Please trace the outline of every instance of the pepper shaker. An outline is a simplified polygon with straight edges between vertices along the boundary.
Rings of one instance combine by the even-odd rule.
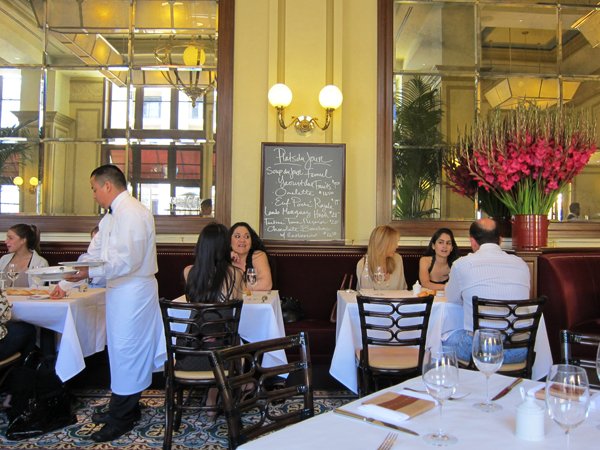
[[[519,405],[517,406],[516,425],[516,436],[521,439],[529,441],[538,441],[544,439],[544,423],[545,411],[543,407],[536,403],[534,397],[530,396],[526,396],[524,401]]]

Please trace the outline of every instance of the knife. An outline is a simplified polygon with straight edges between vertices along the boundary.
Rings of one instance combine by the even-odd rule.
[[[513,388],[523,381],[523,378],[518,378],[511,384],[505,388],[499,393],[494,397],[493,396],[492,401],[495,401],[503,397],[509,393]]]
[[[418,436],[420,435],[413,431],[396,425],[371,418],[337,408],[332,411],[336,414],[344,415],[358,419],[381,426],[390,428],[413,435]]]

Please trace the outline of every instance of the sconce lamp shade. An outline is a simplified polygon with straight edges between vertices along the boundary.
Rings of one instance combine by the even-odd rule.
[[[204,64],[206,60],[206,55],[203,49],[199,48],[194,45],[190,45],[184,50],[183,55],[184,64],[187,66],[200,66]]]
[[[339,88],[333,85],[326,85],[321,91],[319,95],[319,101],[322,107],[326,109],[337,109],[341,104],[343,100],[343,96]]]
[[[16,186],[19,186],[23,185],[24,181],[22,177],[18,176],[16,177],[14,177],[13,182]]]
[[[279,83],[272,86],[268,94],[268,98],[271,105],[277,108],[280,107],[286,108],[291,102],[292,100],[292,93],[290,89],[285,84]]]
[[[38,186],[39,182],[38,178],[36,177],[31,177],[29,181],[30,185],[33,186]]]

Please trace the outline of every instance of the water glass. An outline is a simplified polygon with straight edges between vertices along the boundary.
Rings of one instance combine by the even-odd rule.
[[[567,449],[569,449],[569,436],[571,431],[582,423],[588,415],[590,395],[589,390],[589,385],[586,372],[583,368],[571,365],[553,365],[551,368],[546,380],[546,384],[545,399],[548,412],[553,420],[564,429],[567,439]]]
[[[440,404],[440,424],[438,431],[427,435],[423,438],[428,444],[436,446],[450,446],[454,445],[458,442],[457,438],[444,432],[442,426],[443,422],[442,411],[442,407],[443,401],[449,398],[455,391],[458,385],[459,373],[457,359],[454,349],[446,347],[433,349],[428,348],[425,353],[423,364],[422,378],[428,393]]]

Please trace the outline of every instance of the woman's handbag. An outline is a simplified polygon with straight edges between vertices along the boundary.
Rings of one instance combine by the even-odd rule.
[[[281,306],[283,318],[284,323],[293,323],[303,319],[306,315],[306,312],[302,308],[299,300],[293,298],[288,296],[281,296]]]
[[[10,440],[20,440],[39,436],[48,432],[55,430],[77,423],[77,419],[73,409],[71,396],[64,385],[55,373],[55,357],[43,357],[38,353],[32,353],[27,359],[23,367],[12,371],[11,375],[19,377],[13,383],[18,385],[13,396],[13,408],[9,409],[11,421],[6,432],[6,438]]]

